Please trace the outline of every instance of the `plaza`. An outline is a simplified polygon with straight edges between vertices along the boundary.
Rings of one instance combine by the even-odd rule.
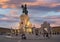
[[[5,35],[0,35],[0,42],[60,42],[60,35],[52,35],[52,37],[50,39],[44,38],[40,36],[39,35],[39,39],[36,39],[35,35],[34,37],[29,36],[31,37],[29,40],[29,38],[25,40],[20,39],[20,36],[16,37],[8,37]]]
[[[3,30],[3,29],[1,29],[1,33],[0,33],[0,42],[60,42],[60,30],[59,29],[57,30],[57,29],[54,30],[50,25],[49,21],[43,21],[43,23],[40,25],[41,27],[38,28],[38,27],[35,27],[36,25],[35,24],[33,25],[33,23],[30,21],[30,18],[28,14],[27,5],[25,4],[24,5],[21,5],[21,8],[22,8],[22,14],[20,15],[19,20],[20,20],[18,23],[19,23],[19,26],[14,29],[13,29],[15,27],[13,26],[13,28],[11,27],[11,29],[6,29],[6,30],[5,29]],[[2,18],[5,19],[5,18]],[[58,30],[59,30],[59,33]],[[8,31],[10,31],[8,32]],[[14,25],[15,25],[15,24]],[[18,28],[18,29],[17,28]],[[5,31],[4,31],[5,30]],[[8,30],[8,31],[7,30]],[[55,31],[56,30],[56,31]]]

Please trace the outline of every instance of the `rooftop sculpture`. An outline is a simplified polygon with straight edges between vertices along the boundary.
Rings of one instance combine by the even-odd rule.
[[[22,5],[21,7],[23,11],[21,12],[26,14],[27,16],[28,14],[27,5],[25,4],[26,5]]]

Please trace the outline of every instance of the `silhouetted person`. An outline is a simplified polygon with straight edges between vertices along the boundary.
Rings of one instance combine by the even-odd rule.
[[[21,36],[22,38],[20,39],[26,39],[26,38],[25,34],[22,34]]]
[[[35,29],[35,35],[38,36],[38,29]]]

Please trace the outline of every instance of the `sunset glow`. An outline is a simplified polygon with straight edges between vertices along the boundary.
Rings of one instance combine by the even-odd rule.
[[[0,0],[0,27],[6,27],[10,28],[12,23],[12,26],[18,27],[17,24],[19,23],[20,19],[19,20],[21,13],[22,15],[22,11],[21,6],[23,4],[27,4],[28,8],[28,14],[31,22],[33,26],[36,25],[34,26],[38,28],[42,26],[40,25],[45,21],[49,22],[52,27],[56,26],[60,26],[60,0]],[[28,24],[29,26],[29,21]]]

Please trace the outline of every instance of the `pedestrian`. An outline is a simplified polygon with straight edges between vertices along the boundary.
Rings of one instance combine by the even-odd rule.
[[[23,38],[20,38],[26,40],[26,38],[25,34],[22,34],[21,37]]]

